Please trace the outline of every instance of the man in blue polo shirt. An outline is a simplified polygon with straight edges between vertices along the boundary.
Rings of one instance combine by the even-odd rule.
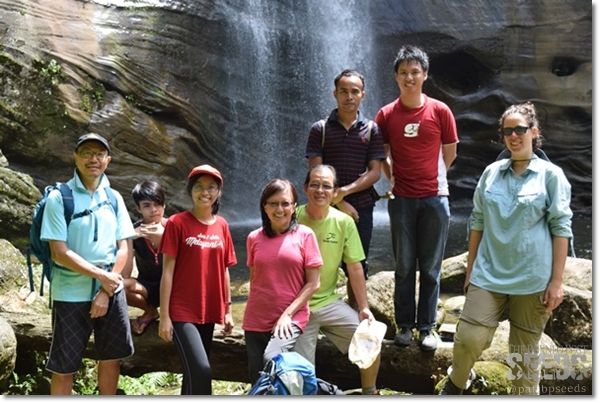
[[[335,77],[333,94],[338,107],[331,112],[327,120],[316,121],[311,127],[306,147],[306,156],[309,162],[309,169],[320,164],[327,164],[335,167],[339,184],[336,195],[331,204],[350,215],[356,222],[365,257],[362,263],[365,278],[368,278],[368,257],[373,225],[373,209],[378,196],[373,186],[380,178],[382,162],[385,158],[382,135],[376,123],[362,116],[359,111],[360,104],[365,94],[364,85],[364,77],[357,70],[345,69]],[[349,298],[352,305],[356,306],[353,294],[349,291]],[[347,273],[346,266],[342,265],[343,269]]]
[[[128,253],[127,239],[136,235],[121,195],[113,190],[107,191],[110,186],[109,180],[104,173],[111,160],[109,144],[105,138],[95,133],[89,133],[78,138],[73,156],[76,168],[74,176],[67,183],[73,194],[74,214],[68,226],[65,220],[62,195],[57,189],[48,196],[42,223],[41,239],[49,242],[54,264],[51,285],[53,335],[46,369],[52,373],[51,394],[71,395],[74,374],[79,369],[90,335],[94,331],[95,347],[99,361],[98,368],[98,386],[100,394],[115,394],[120,372],[119,359],[133,355],[133,345],[121,272],[125,265]],[[117,212],[113,207],[109,195],[111,191],[117,202]]]

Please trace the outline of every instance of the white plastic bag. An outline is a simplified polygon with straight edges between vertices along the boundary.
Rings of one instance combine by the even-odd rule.
[[[373,320],[370,325],[366,318],[358,326],[354,334],[350,344],[348,354],[349,360],[360,368],[363,369],[370,367],[380,353],[383,339],[388,326],[383,323]]]

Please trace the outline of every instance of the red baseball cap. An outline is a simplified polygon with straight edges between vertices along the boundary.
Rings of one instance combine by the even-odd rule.
[[[218,181],[221,186],[223,185],[223,181],[221,173],[215,168],[207,164],[203,164],[195,167],[189,172],[188,176],[188,180],[189,180],[196,176],[201,175],[207,174],[212,176]]]

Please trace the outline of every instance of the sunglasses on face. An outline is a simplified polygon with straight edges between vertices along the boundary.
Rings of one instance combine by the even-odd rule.
[[[503,136],[511,136],[514,131],[518,136],[521,136],[525,134],[529,128],[529,127],[525,126],[517,125],[519,126],[511,127],[505,127],[501,129],[501,132]]]

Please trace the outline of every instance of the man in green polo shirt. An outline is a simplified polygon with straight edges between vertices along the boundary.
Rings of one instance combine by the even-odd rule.
[[[361,262],[365,257],[356,225],[350,216],[329,206],[335,196],[337,183],[335,169],[328,165],[318,165],[310,168],[305,181],[304,190],[308,198],[308,203],[297,208],[296,214],[299,223],[309,226],[316,234],[322,258],[324,263],[320,270],[320,288],[312,297],[309,303],[311,313],[309,322],[302,335],[298,339],[294,349],[314,364],[318,332],[323,332],[328,338],[342,353],[347,354],[350,343],[356,329],[361,321],[365,319],[371,321],[375,319],[368,306],[365,279]],[[341,262],[346,263],[350,288],[352,287],[358,308],[358,312],[341,300],[341,296],[335,292]],[[364,395],[377,393],[376,380],[379,369],[380,357],[378,356],[374,363],[368,368],[360,370],[362,391]]]

